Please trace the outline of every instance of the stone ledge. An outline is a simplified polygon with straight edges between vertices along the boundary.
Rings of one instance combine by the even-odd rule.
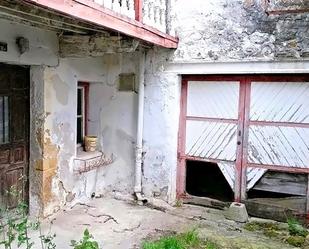
[[[113,154],[109,159],[104,153],[100,151],[95,151],[97,152],[79,152],[75,159],[74,160],[74,173],[79,174],[85,173],[97,168],[105,166],[113,163],[114,159]]]

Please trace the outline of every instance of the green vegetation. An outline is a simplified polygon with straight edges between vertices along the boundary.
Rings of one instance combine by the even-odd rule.
[[[278,237],[284,232],[284,229],[280,228],[278,224],[274,223],[270,223],[264,222],[266,223],[260,222],[250,222],[246,224],[245,224],[244,228],[249,231],[262,231],[264,235],[271,238]]]
[[[56,249],[56,245],[54,241],[56,234],[52,234],[50,230],[48,234],[43,234],[41,229],[41,225],[39,221],[33,222],[29,220],[28,213],[28,205],[22,201],[18,201],[16,209],[3,208],[5,209],[0,209],[0,247],[5,249],[9,249],[16,248],[15,245],[19,248],[30,249],[34,248],[34,238],[30,238],[30,231],[39,231],[40,249]],[[75,249],[99,249],[99,246],[97,242],[93,240],[93,236],[89,232],[87,229],[84,232],[83,239],[77,242],[75,241],[71,241],[71,246]],[[19,200],[22,192],[16,190],[15,185],[5,192],[14,199]]]
[[[305,238],[301,236],[289,236],[286,240],[287,243],[293,246],[297,247],[301,247],[305,242]]]
[[[27,249],[33,248],[34,244],[29,236],[29,230],[37,230],[39,226],[39,222],[31,222],[28,217],[27,213],[28,211],[28,207],[26,203],[22,202],[18,202],[16,208],[12,210],[5,208],[0,210],[0,218],[1,216],[0,225],[0,232],[2,236],[2,240],[0,240],[0,245],[3,245],[5,249],[12,249],[14,242],[17,243],[18,248],[23,247]],[[13,186],[5,193],[13,199],[17,199],[21,196],[21,192],[17,190],[15,186]]]
[[[178,207],[182,207],[183,205],[183,204],[182,200],[178,199],[177,198],[175,205],[173,206]]]
[[[297,236],[306,237],[309,233],[306,228],[305,228],[294,218],[290,218],[287,220],[288,226],[288,228],[290,235],[295,236]]]
[[[250,222],[245,225],[244,228],[249,231],[261,232],[266,236],[270,238],[276,238],[289,244],[293,246],[299,247],[303,246],[306,240],[306,238],[309,233],[307,229],[300,224],[297,220],[293,218],[289,218],[287,221],[287,227],[279,226],[279,224],[277,223]]]
[[[87,228],[84,232],[83,239],[78,242],[74,240],[71,241],[71,246],[75,248],[73,249],[99,249],[99,246],[97,242],[93,240],[93,237],[89,232]]]
[[[167,236],[163,237],[160,239],[156,241],[152,242],[144,242],[142,248],[145,249],[218,249],[218,247],[213,243],[209,241],[205,241],[200,239],[198,236],[197,232],[195,230],[177,235]]]

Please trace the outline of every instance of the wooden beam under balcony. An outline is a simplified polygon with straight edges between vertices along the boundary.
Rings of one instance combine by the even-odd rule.
[[[79,58],[92,57],[103,56],[104,54],[115,53],[119,53],[134,52],[137,48],[140,42],[135,39],[129,38],[131,39],[124,38],[120,36],[111,36],[107,37],[105,36],[91,35],[93,36],[85,35],[62,35],[59,39],[59,48],[61,57]]]
[[[98,27],[102,27],[140,40],[148,43],[167,48],[177,48],[178,44],[178,39],[142,23],[116,13],[97,4],[89,0],[20,0],[40,7],[47,8],[68,17],[70,16],[91,24]]]

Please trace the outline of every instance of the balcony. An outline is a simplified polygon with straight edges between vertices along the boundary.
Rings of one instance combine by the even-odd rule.
[[[178,43],[178,39],[169,34],[168,25],[169,1],[163,0],[19,0],[6,0],[0,6],[5,14],[24,19],[30,20],[37,25],[39,19],[39,24],[43,23],[46,27],[46,20],[50,24],[61,23],[61,30],[65,27],[70,30],[75,30],[77,26],[91,30],[101,30],[126,37],[135,39],[148,45],[155,45],[167,48],[177,48]],[[79,33],[84,30],[77,30]]]
[[[159,30],[162,32],[167,33],[167,22],[166,18],[167,14],[167,4],[165,0],[143,0],[145,1],[137,0],[91,0],[94,2],[105,8],[109,9],[115,12],[128,17],[134,19]]]

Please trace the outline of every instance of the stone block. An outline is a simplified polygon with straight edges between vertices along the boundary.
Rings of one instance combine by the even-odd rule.
[[[238,222],[244,223],[248,221],[248,215],[245,204],[233,202],[230,206],[225,212],[225,218],[231,220]]]

